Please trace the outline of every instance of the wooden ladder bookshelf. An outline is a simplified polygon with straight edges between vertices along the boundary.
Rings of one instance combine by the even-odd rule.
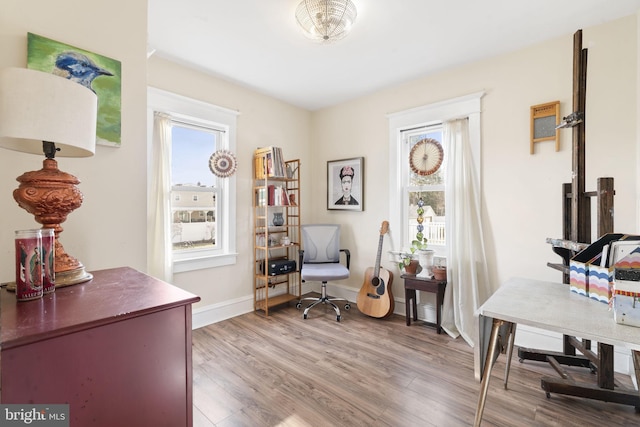
[[[299,268],[296,264],[301,244],[300,221],[301,216],[300,197],[300,163],[298,159],[286,161],[282,158],[281,150],[277,147],[267,147],[254,152],[253,213],[254,264],[253,269],[254,293],[254,311],[263,313],[267,317],[271,308],[299,299],[301,295],[301,284]],[[280,215],[281,223],[276,223],[275,216]],[[270,268],[280,263],[281,267]],[[282,238],[287,238],[286,243]]]

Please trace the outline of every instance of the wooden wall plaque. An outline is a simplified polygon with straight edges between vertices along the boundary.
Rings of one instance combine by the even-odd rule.
[[[534,154],[534,144],[539,142],[555,140],[555,150],[559,152],[559,142],[558,131],[556,128],[560,122],[560,102],[557,101],[531,106],[531,131],[530,154]]]

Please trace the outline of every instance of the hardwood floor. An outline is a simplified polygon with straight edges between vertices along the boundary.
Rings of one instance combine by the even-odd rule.
[[[387,319],[374,319],[359,313],[355,307],[342,313],[342,322],[336,322],[333,310],[325,306],[315,307],[304,321],[300,312],[291,306],[275,310],[268,318],[256,313],[246,314],[193,331],[194,427],[284,426],[324,427],[328,426],[468,426],[473,424],[479,389],[473,370],[473,351],[461,338],[454,340],[445,334],[439,335],[420,321],[407,328],[404,317],[395,315]],[[507,391],[503,387],[504,355],[501,355],[493,371],[482,426],[640,426],[640,416],[633,407],[554,394],[549,400],[540,386],[541,375],[557,375],[546,364],[527,361],[521,364],[514,355]],[[632,387],[627,376],[616,379],[623,387]],[[574,375],[589,377],[588,371],[567,369]]]

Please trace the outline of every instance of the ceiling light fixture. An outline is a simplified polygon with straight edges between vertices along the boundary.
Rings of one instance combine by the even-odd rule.
[[[352,1],[348,0],[303,0],[298,6],[296,10],[296,20],[308,37],[324,42],[329,42],[341,39],[347,35],[355,21],[357,14],[356,8]]]

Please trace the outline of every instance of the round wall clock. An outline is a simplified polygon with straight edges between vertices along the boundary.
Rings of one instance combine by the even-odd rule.
[[[422,176],[430,175],[436,172],[440,167],[443,161],[444,155],[443,149],[441,145],[437,140],[430,138],[426,138],[417,142],[412,148],[409,155],[410,168],[415,173]]]
[[[228,177],[234,174],[236,170],[237,166],[236,158],[233,153],[227,150],[218,150],[212,154],[209,160],[209,167],[212,173],[219,177]]]

